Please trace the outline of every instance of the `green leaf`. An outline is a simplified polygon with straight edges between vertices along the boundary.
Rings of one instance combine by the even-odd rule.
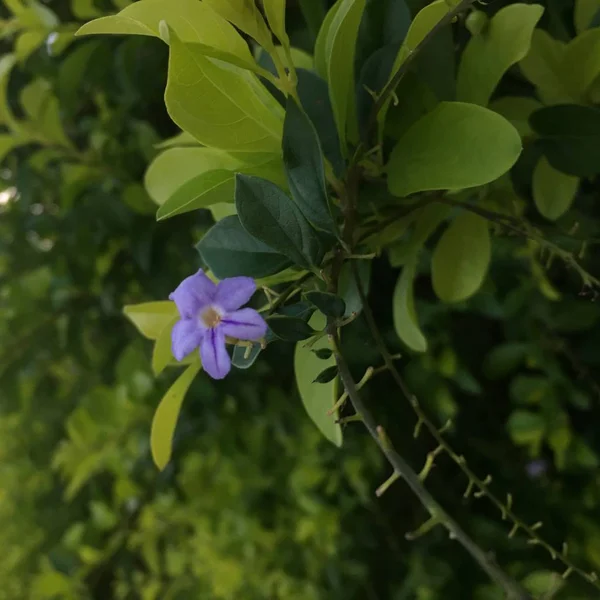
[[[297,317],[291,317],[283,315],[276,315],[267,319],[267,324],[274,335],[283,340],[287,341],[296,342],[311,338],[315,333],[313,329],[304,319]]]
[[[288,99],[284,124],[282,148],[285,169],[292,197],[306,218],[322,230],[332,232],[334,225],[329,208],[322,151],[316,131],[310,120],[290,95]]]
[[[257,278],[267,277],[283,270],[290,264],[289,260],[259,240],[251,236],[242,226],[238,217],[234,215],[223,218],[207,232],[197,246],[200,255],[215,276],[220,279],[237,276],[247,276]]]
[[[549,600],[556,597],[559,591],[563,588],[566,583],[565,579],[558,573],[545,570],[528,573],[523,582],[524,587],[536,597],[542,598],[546,597]]]
[[[23,62],[44,43],[48,35],[47,31],[41,30],[43,31],[26,31],[20,34],[17,39],[15,45],[15,54],[20,62]]]
[[[176,426],[183,400],[193,380],[200,370],[202,366],[198,363],[189,366],[178,378],[169,389],[159,404],[153,418],[151,430],[150,443],[153,460],[159,470],[164,470],[172,455],[172,443]]]
[[[128,34],[160,37],[159,27],[162,20],[175,32],[177,37],[184,42],[198,42],[235,55],[244,60],[251,61],[252,56],[246,42],[228,22],[212,10],[206,3],[195,0],[140,0],[124,8],[119,14],[100,18],[83,25],[75,35],[104,34]]]
[[[176,315],[162,330],[154,345],[152,357],[152,369],[155,376],[158,376],[174,359],[171,348],[172,342],[171,334],[173,327],[179,319],[179,315]]]
[[[529,123],[529,119],[532,113],[544,106],[537,100],[530,97],[504,96],[492,102],[489,107],[490,109],[506,118],[517,130],[522,138],[532,134],[532,130]]]
[[[344,318],[348,318],[354,314],[359,314],[362,310],[363,306],[357,284],[350,261],[346,261],[342,267],[339,278],[338,293],[345,304]],[[366,297],[368,296],[370,285],[371,265],[371,261],[367,260],[357,260],[355,263],[361,287]]]
[[[521,139],[515,128],[501,116],[485,108],[470,104],[454,102],[442,102],[435,109],[415,123],[403,136],[393,150],[388,165],[388,185],[391,193],[397,196],[406,196],[412,193],[431,190],[456,190],[483,185],[497,179],[513,166],[521,151]]]
[[[203,173],[186,183],[175,192],[157,211],[157,220],[163,220],[179,214],[206,207],[221,202],[231,202],[233,198],[235,173],[224,170],[215,170]]]
[[[325,384],[314,383],[314,379],[326,368],[335,365],[335,360],[333,356],[325,360],[318,358],[315,353],[301,343],[297,343],[295,351],[294,366],[297,386],[304,406],[310,418],[325,437],[339,448],[342,444],[342,431],[340,426],[336,421],[338,417],[337,411],[332,417],[326,414],[333,406],[338,398],[338,385],[337,378]],[[317,313],[310,322],[312,326],[318,329],[325,326],[324,316]],[[313,345],[312,350],[318,350],[330,347],[325,335]]]
[[[330,382],[337,377],[338,373],[338,368],[336,364],[332,366],[328,367],[321,372],[315,379],[313,383],[325,384]]]
[[[568,211],[575,198],[579,185],[579,178],[568,175],[559,171],[552,167],[546,158],[542,157],[535,168],[533,176],[533,199],[540,214],[550,220],[555,220]]]
[[[18,141],[10,135],[4,134],[0,134],[0,164],[6,156],[16,147],[18,146]]]
[[[535,85],[538,96],[546,104],[566,103],[575,101],[564,73],[564,59],[567,46],[562,42],[553,38],[545,31],[539,28],[534,30],[531,40],[530,52],[520,61],[520,69],[528,80]]]
[[[457,77],[457,100],[486,106],[502,77],[510,67],[525,57],[529,51],[533,32],[544,11],[542,5],[530,5],[517,3],[505,7],[498,11],[489,22],[484,33],[472,37],[463,51]]]
[[[574,5],[574,23],[576,32],[580,34],[591,26],[592,21],[595,16],[600,10],[600,0],[575,0]]]
[[[317,234],[292,200],[276,185],[264,179],[245,175],[236,175],[235,201],[239,218],[243,226],[250,234],[290,259],[295,263],[306,268],[319,265],[323,256],[323,249]]]
[[[593,28],[576,37],[566,46],[562,62],[562,74],[572,95],[577,101],[582,103],[586,102],[588,91],[600,74],[600,28]]]
[[[327,35],[326,48],[327,79],[329,86],[329,92],[341,145],[342,154],[346,156],[348,151],[346,142],[348,128],[357,130],[356,118],[354,62],[359,27],[366,0],[342,0],[336,12]]]
[[[267,19],[272,31],[284,46],[289,46],[289,39],[286,32],[285,22],[286,6],[286,0],[263,0],[263,4]]]
[[[487,221],[483,218],[470,212],[463,212],[449,226],[440,239],[433,254],[432,261],[432,282],[435,293],[443,302],[457,302],[465,300],[471,296],[481,287],[489,266],[491,255],[491,241]]]
[[[258,63],[253,59],[241,58],[237,55],[227,51],[221,50],[205,44],[195,43],[191,44],[193,46],[194,50],[210,58],[213,58],[230,64],[252,72],[262,76],[265,76],[268,72],[257,64]]]
[[[530,346],[522,342],[508,342],[494,347],[485,358],[483,365],[483,370],[485,374],[489,379],[496,380],[504,378],[519,367],[525,360],[530,350]]]
[[[323,348],[314,350],[311,351],[320,359],[323,360],[329,359],[333,354],[331,348]]]
[[[327,66],[328,62],[327,45],[327,41],[333,21],[337,13],[341,6],[343,0],[337,0],[327,13],[322,23],[316,40],[314,53],[315,61],[315,69],[319,76],[326,80],[328,79],[328,71]]]
[[[171,35],[168,78],[165,99],[168,112],[175,123],[183,130],[188,132],[204,145],[231,151],[278,152],[282,133],[283,115],[281,107],[252,74],[232,67],[221,67],[202,54],[194,45],[181,42],[175,35]]]
[[[203,0],[204,4],[209,7],[216,13],[234,25],[239,29],[256,40],[262,47],[269,51],[273,50],[273,44],[270,32],[260,12],[256,6],[254,0]]]
[[[410,348],[417,352],[425,352],[427,349],[427,341],[420,329],[418,324],[414,307],[413,285],[416,272],[416,258],[404,266],[396,285],[393,298],[393,317],[395,330],[400,339]]]
[[[174,302],[168,301],[158,301],[126,306],[122,309],[125,315],[135,326],[142,335],[151,340],[157,340],[163,330],[172,320],[178,313]]]
[[[329,90],[326,81],[314,73],[304,69],[297,69],[298,83],[297,91],[302,107],[314,125],[320,140],[321,147],[326,158],[331,164],[334,172],[340,179],[343,175],[346,166],[341,153],[340,142],[335,123],[334,115],[329,96]]]
[[[310,291],[305,294],[307,300],[319,309],[324,315],[336,318],[344,316],[346,309],[346,305],[343,299],[334,294],[318,291]]]
[[[543,417],[530,411],[522,410],[516,410],[510,414],[507,424],[507,428],[510,436],[514,442],[519,445],[531,446],[534,454],[538,451],[544,436],[545,430],[545,423]]]
[[[149,166],[145,176],[145,186],[150,196],[158,205],[162,205],[177,192],[180,188],[193,179],[210,171],[225,170],[233,172],[238,172],[250,171],[282,185],[285,181],[281,158],[278,154],[264,153],[230,153],[214,148],[198,147],[168,148],[156,157]]]
[[[575,105],[560,105],[540,109],[531,115],[530,123],[535,132],[541,136],[540,144],[551,166],[562,172],[579,177],[589,177],[600,173],[600,109]]]

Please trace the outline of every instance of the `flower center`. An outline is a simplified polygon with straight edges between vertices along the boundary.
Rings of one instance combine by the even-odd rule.
[[[200,318],[206,327],[211,329],[217,327],[221,321],[222,315],[216,310],[212,307],[208,307],[201,315]]]

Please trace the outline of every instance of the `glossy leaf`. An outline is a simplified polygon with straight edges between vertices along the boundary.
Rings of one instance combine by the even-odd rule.
[[[264,8],[270,28],[283,45],[289,46],[289,39],[286,32],[285,22],[286,8],[286,0],[263,0],[263,4]]]
[[[210,229],[196,246],[203,260],[218,279],[237,276],[245,276],[260,278],[275,274],[289,266],[290,262],[287,258],[252,236],[243,228],[238,217],[234,215],[225,217]]]
[[[530,5],[517,3],[505,7],[498,11],[488,23],[485,32],[472,37],[463,52],[457,76],[457,100],[486,106],[505,72],[513,65],[525,57],[529,51],[532,33],[544,10],[541,5]]]
[[[547,159],[554,168],[565,173],[579,177],[590,177],[600,172],[600,109],[575,105],[560,105],[540,109],[531,115],[530,123],[535,132],[541,136],[540,144]]]
[[[189,366],[178,378],[169,389],[159,404],[153,418],[150,439],[151,450],[154,463],[162,472],[171,458],[173,439],[178,418],[184,398],[193,380],[200,370],[202,366],[198,363]]]
[[[342,0],[336,12],[327,35],[326,48],[327,78],[330,96],[343,155],[347,155],[347,147],[346,142],[348,129],[356,129],[357,125],[351,121],[356,119],[355,94],[354,61],[358,31],[366,0]]]
[[[336,364],[332,366],[328,367],[321,372],[315,379],[313,383],[325,384],[330,382],[337,377],[338,373],[338,368]]]
[[[398,142],[391,155],[388,165],[388,185],[391,193],[397,196],[405,196],[417,192],[431,190],[456,190],[483,185],[500,177],[514,165],[521,151],[521,142],[519,134],[509,122],[499,115],[482,107],[470,104],[443,102],[438,107],[415,123]]]
[[[563,173],[553,168],[545,157],[542,157],[536,166],[533,177],[533,198],[537,208],[542,215],[550,220],[555,220],[568,211],[575,198],[579,185],[579,178]]]
[[[342,176],[345,169],[345,164],[341,152],[340,142],[336,126],[326,81],[311,71],[304,69],[298,69],[298,95],[303,108],[313,124],[318,134],[323,153],[332,166],[334,172],[338,177]]]
[[[242,226],[254,237],[260,240],[276,251],[286,256],[296,264],[306,268],[320,264],[323,256],[323,248],[316,232],[291,199],[276,185],[264,179],[245,175],[236,175],[235,199],[236,207]]]
[[[317,227],[325,231],[332,231],[334,226],[333,220],[330,214],[322,153],[320,143],[315,129],[308,117],[290,96],[288,99],[284,127],[282,147],[284,164],[288,182],[292,197],[306,218]]]
[[[273,47],[273,44],[270,32],[261,14],[256,5],[254,0],[203,0],[203,3],[208,6],[214,11],[242,31],[256,40],[264,48],[270,51]]]
[[[242,59],[251,61],[252,57],[247,44],[234,28],[224,19],[213,11],[206,3],[195,0],[141,0],[126,7],[116,15],[103,17],[87,23],[80,28],[76,35],[103,34],[120,34],[153,36],[160,37],[159,25],[162,20],[175,32],[177,37],[184,42],[198,42],[235,55]]]
[[[439,240],[432,257],[432,278],[433,288],[437,296],[444,302],[457,302],[465,300],[471,296],[481,287],[489,266],[491,255],[491,243],[488,225],[485,219],[471,212],[464,212],[454,219]]]
[[[400,339],[411,349],[417,352],[425,352],[427,349],[427,341],[419,327],[414,307],[413,285],[416,272],[416,259],[405,265],[399,277],[394,291],[393,300],[393,317],[395,330]]]
[[[274,335],[283,340],[287,341],[296,342],[308,339],[316,333],[304,319],[297,317],[292,317],[281,315],[276,315],[267,319],[267,324]]]
[[[334,294],[318,291],[310,291],[305,294],[307,300],[319,309],[324,315],[336,318],[342,317],[346,311],[346,305],[343,299]]]
[[[315,378],[326,368],[335,366],[335,360],[333,356],[328,359],[319,359],[312,350],[328,349],[329,345],[326,335],[315,342],[312,349],[307,347],[301,342],[296,345],[294,360],[294,367],[297,386],[304,406],[309,416],[323,435],[336,446],[341,447],[343,438],[341,427],[336,421],[338,417],[337,412],[330,416],[326,413],[333,407],[338,398],[338,385],[337,378],[325,384],[314,383]],[[309,323],[316,328],[321,328],[325,326],[325,318],[317,313]]]
[[[337,13],[341,6],[343,0],[337,0],[327,13],[322,23],[316,40],[314,53],[315,61],[315,69],[319,76],[326,80],[328,77],[328,70],[327,66],[328,62],[327,45],[327,41],[333,21]]]
[[[123,310],[125,315],[135,326],[142,335],[151,340],[156,340],[164,329],[178,313],[175,304],[170,301],[159,301],[125,306]]]
[[[169,71],[165,99],[168,112],[175,123],[205,145],[232,151],[266,152],[279,150],[283,121],[282,109],[252,74],[242,71],[221,67],[202,54],[193,44],[185,44],[172,34],[169,62]]]

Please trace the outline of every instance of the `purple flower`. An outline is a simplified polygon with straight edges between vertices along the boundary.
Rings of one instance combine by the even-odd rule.
[[[261,315],[252,308],[240,308],[248,302],[256,290],[256,285],[253,279],[248,277],[237,277],[225,279],[217,284],[213,283],[200,269],[196,274],[185,279],[169,297],[176,305],[181,318],[174,326],[172,332],[172,354],[179,362],[196,348],[200,347],[200,354],[204,370],[214,379],[222,379],[230,372],[231,361],[226,348],[226,337],[255,341],[260,340],[266,334],[267,326]]]

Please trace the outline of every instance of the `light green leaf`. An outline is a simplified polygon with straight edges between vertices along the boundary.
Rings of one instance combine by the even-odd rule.
[[[328,71],[327,66],[328,62],[327,47],[327,41],[333,21],[337,13],[341,6],[343,0],[337,0],[336,2],[327,13],[322,23],[316,40],[314,53],[315,69],[321,78],[327,80],[328,76]]]
[[[157,211],[157,220],[163,220],[190,211],[208,207],[212,204],[233,201],[235,172],[223,170],[216,170],[203,173],[186,183],[173,194]]]
[[[277,152],[280,147],[284,115],[281,107],[251,73],[230,67],[224,68],[217,65],[191,45],[181,42],[175,35],[171,35],[169,71],[165,100],[168,112],[175,123],[205,145],[232,151]]]
[[[410,25],[409,29],[402,45],[394,62],[388,82],[391,81],[407,58],[422,41],[427,35],[444,17],[451,9],[450,3],[445,0],[435,0],[418,12]],[[387,113],[391,100],[389,100],[380,112],[378,118],[381,127],[385,122]]]
[[[541,445],[545,432],[546,425],[542,416],[533,412],[524,410],[516,410],[511,413],[507,423],[507,428],[510,436],[514,443],[520,445],[530,446],[532,454],[536,455]]]
[[[171,347],[171,334],[173,327],[179,319],[179,315],[175,315],[162,330],[153,347],[152,362],[152,369],[155,376],[158,376],[171,362],[175,360],[172,354]]]
[[[600,0],[575,0],[574,7],[574,23],[575,29],[578,34],[586,30],[590,25],[594,17],[600,10]]]
[[[18,36],[15,45],[15,53],[19,61],[23,62],[45,42],[47,35],[47,31],[25,31]]]
[[[202,366],[198,363],[189,366],[179,377],[169,389],[158,406],[152,422],[150,442],[153,460],[159,470],[163,471],[171,458],[173,437],[183,400],[193,380],[200,370]]]
[[[206,56],[241,68],[262,76],[270,77],[270,72],[260,67],[254,59],[241,58],[235,54],[215,48],[206,44],[194,43],[190,46],[193,46],[194,50]]]
[[[540,213],[549,220],[555,220],[567,212],[575,198],[579,185],[579,178],[559,171],[550,165],[546,157],[542,156],[534,171],[533,178],[533,199]]]
[[[338,382],[337,378],[325,384],[312,383],[323,370],[336,364],[333,356],[327,359],[319,359],[312,350],[317,350],[330,347],[326,336],[321,338],[310,348],[305,346],[305,342],[296,343],[294,359],[294,367],[297,385],[303,404],[310,418],[325,437],[339,448],[343,440],[341,426],[335,421],[339,418],[337,412],[329,417],[327,413],[333,406],[337,400],[338,394]],[[316,312],[311,319],[310,324],[314,329],[322,329],[325,325],[325,319],[322,314]]]
[[[269,25],[276,36],[283,45],[289,47],[289,39],[286,32],[285,22],[286,6],[286,0],[263,0],[263,4]]]
[[[164,329],[178,313],[174,302],[168,301],[158,301],[132,305],[128,305],[124,307],[123,311],[125,315],[135,326],[142,335],[151,340],[157,340]]]
[[[457,100],[486,106],[505,72],[514,64],[525,57],[529,50],[533,31],[544,10],[541,5],[529,5],[517,3],[505,7],[498,11],[490,21],[484,32],[471,38],[463,52],[457,75]]]
[[[417,352],[425,352],[427,349],[427,341],[419,327],[414,306],[413,284],[416,273],[416,257],[405,265],[400,275],[396,285],[393,297],[393,317],[395,330],[400,339],[410,348]]]
[[[553,572],[545,570],[530,572],[523,582],[524,587],[536,597],[552,600],[564,586],[566,582],[560,573]]]
[[[576,101],[569,88],[568,81],[563,72],[564,59],[566,48],[564,43],[551,37],[546,31],[538,28],[533,31],[529,53],[519,62],[521,70],[527,79],[536,86],[538,95],[545,104],[571,103]]]
[[[215,222],[216,223],[222,220],[228,216],[236,215],[237,213],[235,206],[235,204],[227,202],[228,203],[219,203],[211,205],[209,209]]]
[[[342,153],[345,157],[348,151],[346,142],[348,127],[356,129],[355,85],[354,68],[354,62],[358,32],[366,0],[343,0],[336,12],[327,35],[326,48],[327,78],[329,85],[329,92],[340,140]]]
[[[219,169],[203,172],[186,182],[171,195],[159,208],[157,214],[157,219],[161,220],[190,211],[208,207],[214,204],[229,202],[233,204],[234,196],[235,172],[277,178],[277,171],[281,169],[281,160],[278,156],[273,161],[273,155],[267,155],[263,164],[255,160],[253,165],[240,163],[234,170]],[[258,154],[254,158],[262,159],[262,155]],[[227,155],[228,159],[235,160],[231,155]]]
[[[409,128],[399,141],[392,152],[387,168],[389,191],[396,196],[406,196],[412,193],[430,190],[456,190],[484,185],[500,177],[514,165],[521,151],[521,139],[516,129],[505,119],[492,111],[476,105],[456,102],[443,102]]]
[[[273,49],[273,44],[270,32],[260,12],[257,8],[254,0],[204,0],[204,4],[209,7],[216,13],[256,40],[264,48],[269,51]]]
[[[544,106],[535,99],[530,97],[504,96],[492,102],[489,106],[490,109],[506,118],[517,130],[522,137],[530,136],[533,132],[529,123],[529,118],[532,113]]]
[[[588,90],[600,74],[600,28],[593,28],[581,34],[571,41],[566,47],[561,65],[561,72],[573,97],[581,103],[585,103]]]
[[[323,255],[323,249],[318,235],[296,205],[280,188],[268,181],[260,178],[244,175],[236,175],[235,198],[236,208],[241,223],[250,235],[260,240],[274,250],[286,256],[296,264],[306,268],[319,265]]]
[[[102,16],[103,12],[97,8],[94,0],[72,0],[71,7],[73,14],[78,20],[87,20]]]
[[[5,157],[9,154],[11,150],[18,146],[18,141],[13,137],[9,135],[5,134],[0,134],[0,164]]]
[[[432,261],[432,278],[433,288],[437,296],[444,302],[457,302],[465,300],[471,296],[480,288],[486,275],[491,256],[491,243],[487,221],[479,216],[470,212],[463,212],[449,226],[440,239],[433,254]]]
[[[174,147],[179,147],[200,146],[197,140],[187,132],[180,132],[180,133],[166,139],[159,143],[155,145],[156,148],[162,150]]]
[[[233,27],[206,4],[197,0],[140,0],[124,8],[119,14],[100,18],[84,25],[78,30],[77,35],[101,34],[128,34],[160,37],[159,28],[160,21],[165,21],[169,27],[173,29],[177,37],[184,42],[198,42],[235,55],[250,62],[252,58],[247,44]]]

